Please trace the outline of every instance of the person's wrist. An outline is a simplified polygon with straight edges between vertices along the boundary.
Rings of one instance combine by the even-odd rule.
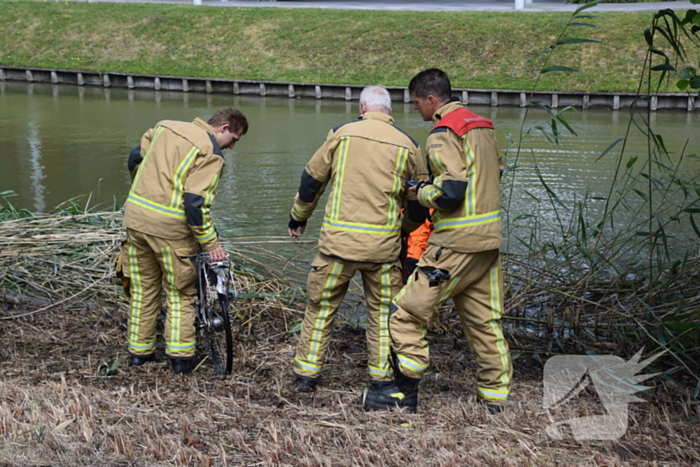
[[[288,224],[288,228],[293,229],[295,229],[306,226],[307,222],[306,220],[302,221],[298,221],[293,218],[290,213],[290,219]]]

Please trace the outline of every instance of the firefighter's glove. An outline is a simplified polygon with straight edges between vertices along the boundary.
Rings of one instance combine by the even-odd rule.
[[[306,220],[302,221],[298,221],[293,218],[290,213],[290,220],[288,224],[288,228],[291,229],[295,230],[301,227],[305,227],[307,223],[307,221]]]
[[[418,193],[421,188],[429,183],[429,180],[407,180],[406,184],[408,188],[407,192],[407,199],[410,201],[416,200],[418,196]]]

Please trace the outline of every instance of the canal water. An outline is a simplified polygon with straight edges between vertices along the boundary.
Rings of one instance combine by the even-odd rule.
[[[78,197],[76,204],[91,209],[109,209],[122,206],[130,185],[125,163],[129,150],[139,143],[141,135],[161,119],[192,121],[196,116],[206,119],[219,108],[236,106],[248,117],[250,130],[233,151],[225,151],[227,163],[213,211],[221,234],[244,238],[285,236],[289,210],[305,163],[323,142],[330,128],[358,117],[358,102],[133,90],[0,82],[0,149],[3,168],[0,172],[0,192],[11,189],[19,196],[7,199],[16,207],[36,212],[50,212],[64,201]],[[612,142],[624,137],[630,121],[629,111],[599,109],[565,113],[578,136],[571,135],[559,124],[565,136],[558,144],[548,141],[536,127],[548,129],[546,112],[531,108],[523,128],[533,130],[524,138],[519,157],[511,145],[517,140],[526,109],[470,106],[470,110],[493,119],[498,127],[497,136],[510,168],[503,178],[504,204],[514,227],[539,219],[543,235],[558,235],[547,227],[555,225],[559,201],[568,207],[585,200],[585,209],[593,214],[603,209],[616,168],[621,144],[597,161]],[[651,112],[650,122],[655,132],[661,134],[674,163],[685,155],[677,176],[694,180],[700,172],[700,160],[687,155],[700,153],[700,114],[676,111]],[[423,144],[429,132],[429,124],[422,121],[410,104],[394,103],[394,116],[397,125]],[[635,128],[628,140],[620,171],[624,174],[629,161],[637,157],[640,165],[647,155],[647,139]],[[322,209],[311,218],[306,240],[316,240]],[[293,257],[303,247],[291,248],[287,242],[270,248]],[[687,222],[677,226],[679,239],[695,237]],[[635,220],[634,204],[642,198],[633,192],[627,196],[631,220]]]

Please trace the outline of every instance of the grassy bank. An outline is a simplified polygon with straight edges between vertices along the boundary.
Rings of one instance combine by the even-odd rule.
[[[332,11],[272,8],[218,8],[155,4],[98,4],[20,1],[0,2],[0,63],[7,65],[220,78],[256,79],[329,83],[405,85],[413,74],[432,65],[449,71],[457,87],[509,89],[532,89],[545,58],[545,48],[555,42],[571,15],[566,13],[502,13],[486,12],[440,13],[364,11]],[[600,28],[572,27],[565,37],[577,37],[606,42],[558,47],[549,64],[578,68],[585,73],[550,73],[542,78],[537,89],[607,91],[635,91],[645,49],[643,31],[652,18],[650,13],[615,13],[582,20]]]

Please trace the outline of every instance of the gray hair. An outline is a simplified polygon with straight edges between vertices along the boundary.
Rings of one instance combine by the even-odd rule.
[[[390,115],[392,110],[391,107],[391,100],[389,92],[384,87],[378,86],[368,86],[363,89],[360,96],[360,105],[365,104],[367,111],[378,111]]]

